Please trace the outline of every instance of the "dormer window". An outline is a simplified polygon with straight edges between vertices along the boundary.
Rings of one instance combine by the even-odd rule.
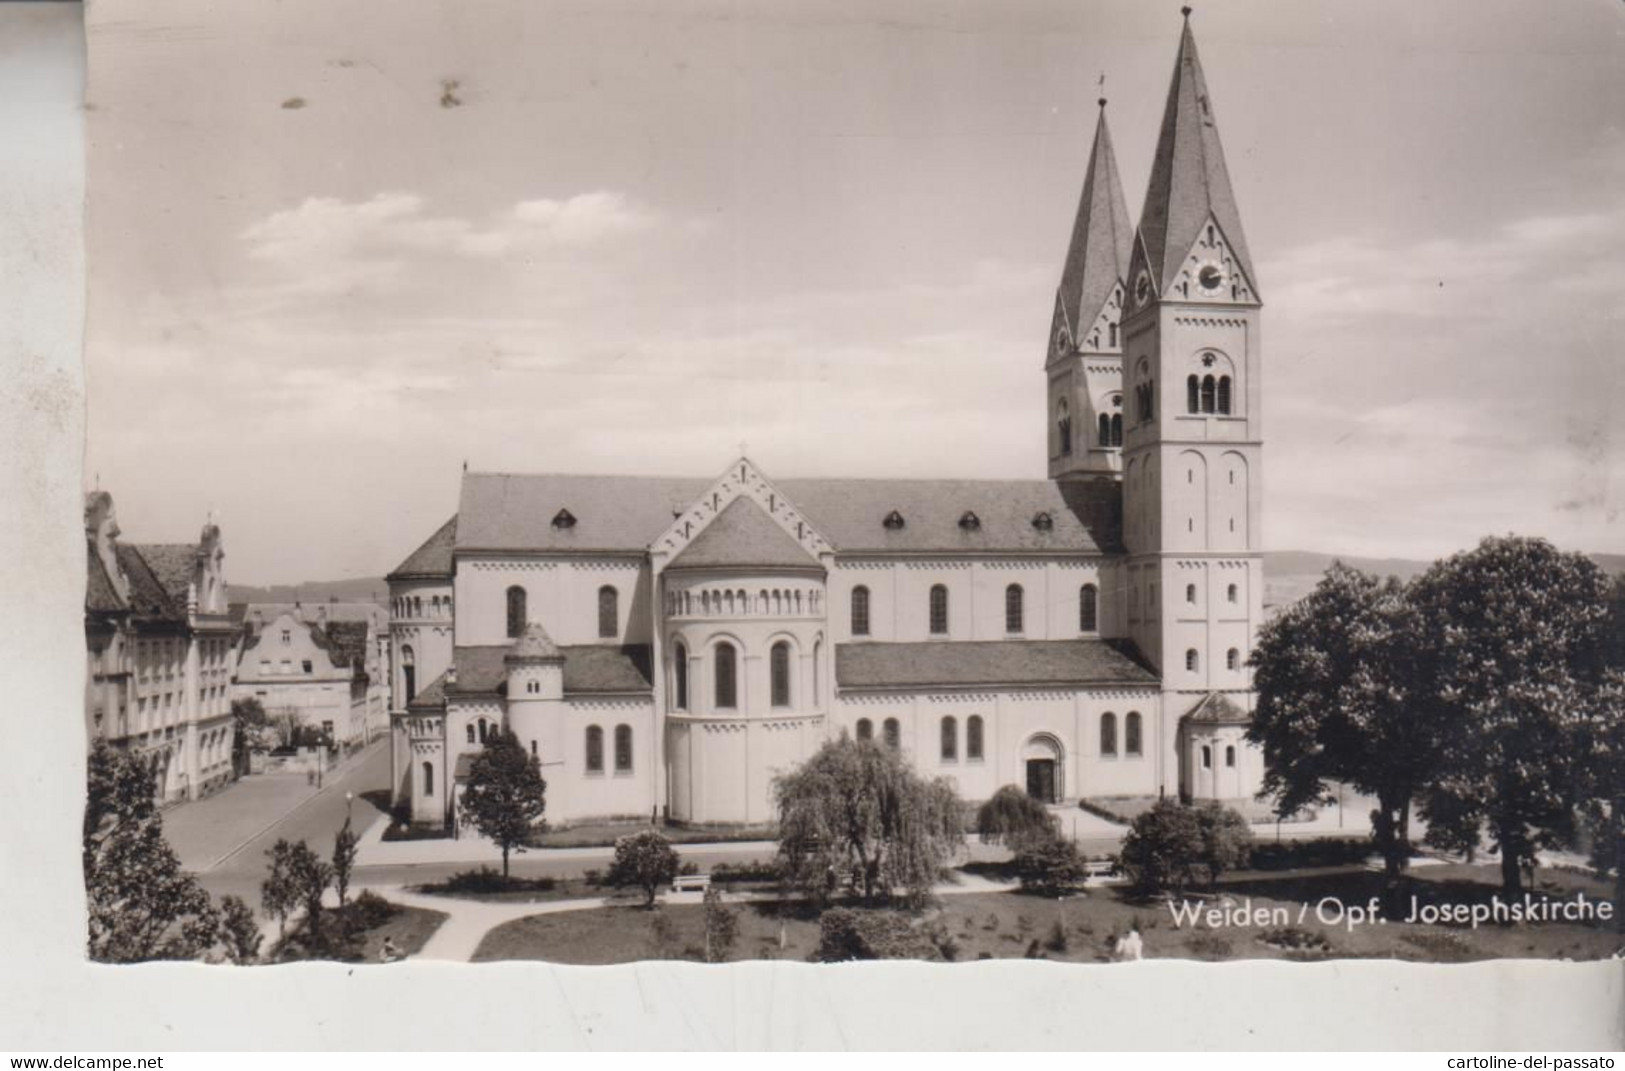
[[[883,525],[886,529],[895,531],[903,529],[906,523],[902,515],[898,511],[893,510],[884,518]]]
[[[551,521],[552,526],[557,529],[569,529],[574,527],[578,521],[567,509],[561,508]]]
[[[974,512],[970,511],[966,511],[958,521],[959,527],[964,530],[969,531],[975,531],[980,529],[980,520]]]
[[[1053,517],[1047,512],[1040,512],[1032,518],[1032,525],[1035,530],[1047,532],[1053,530]]]

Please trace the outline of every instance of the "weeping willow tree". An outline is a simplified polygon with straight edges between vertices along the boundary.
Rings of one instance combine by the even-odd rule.
[[[860,892],[866,902],[897,896],[913,906],[926,901],[943,870],[963,843],[960,802],[952,783],[946,779],[926,780],[915,774],[892,749],[844,737],[827,743],[801,767],[774,780],[779,812],[779,849],[787,882],[823,901],[843,886]]]

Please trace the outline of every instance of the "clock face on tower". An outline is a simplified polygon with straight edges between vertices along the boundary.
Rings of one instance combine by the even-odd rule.
[[[1136,303],[1142,305],[1149,301],[1151,293],[1151,280],[1148,272],[1142,269],[1136,278],[1134,291]]]
[[[1226,284],[1228,280],[1227,274],[1222,265],[1212,261],[1206,261],[1198,266],[1196,274],[1196,281],[1201,292],[1206,295],[1212,295],[1218,293]]]

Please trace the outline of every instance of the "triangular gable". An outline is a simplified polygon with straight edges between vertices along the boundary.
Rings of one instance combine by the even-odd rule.
[[[1199,229],[1196,240],[1187,252],[1171,282],[1167,294],[1170,299],[1185,302],[1234,304],[1255,302],[1257,298],[1243,262],[1226,239],[1223,228],[1215,217],[1209,217],[1207,223]]]
[[[669,565],[738,499],[748,498],[795,544],[815,562],[823,555],[835,551],[833,545],[819,533],[785,494],[774,487],[747,458],[741,457],[726,471],[651,544],[650,551],[658,557],[664,554]]]
[[[817,566],[818,562],[806,548],[767,514],[765,509],[748,496],[740,496],[724,507],[720,515],[671,560],[666,568],[723,567],[739,566],[804,568]]]

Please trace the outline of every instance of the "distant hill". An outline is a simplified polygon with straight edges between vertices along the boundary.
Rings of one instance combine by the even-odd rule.
[[[389,589],[381,576],[330,581],[309,581],[296,584],[263,587],[235,584],[228,584],[228,601],[236,603],[288,603],[299,602],[310,604],[325,602],[331,598],[343,602],[371,602],[387,606]]]

